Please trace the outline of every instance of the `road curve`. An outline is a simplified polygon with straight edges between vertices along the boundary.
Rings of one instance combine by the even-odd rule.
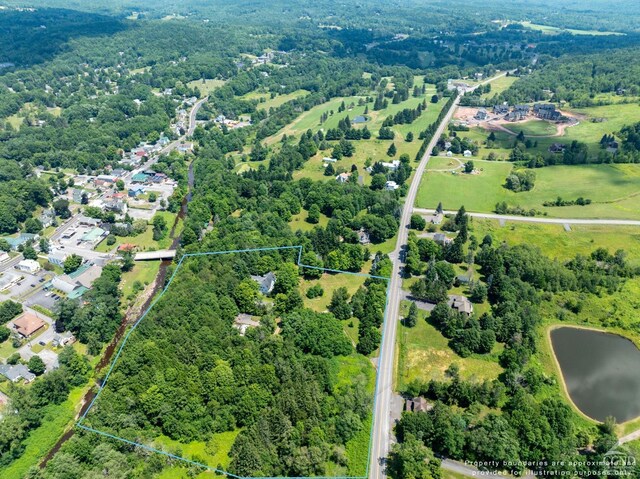
[[[411,214],[421,179],[431,155],[433,148],[448,124],[459,102],[458,97],[439,126],[427,148],[426,152],[418,165],[404,202],[396,246],[391,256],[393,267],[389,288],[389,295],[378,366],[378,377],[376,385],[374,412],[374,428],[373,428],[369,475],[370,479],[382,479],[386,477],[384,460],[388,456],[392,429],[390,409],[393,387],[394,354],[400,302],[402,281],[401,272],[401,253],[407,242]]]
[[[581,225],[599,225],[622,226],[640,226],[640,220],[611,219],[590,219],[564,218],[535,217],[511,215],[505,215],[489,213],[480,213],[466,211],[468,215],[473,217],[511,221],[529,222],[534,223]],[[413,213],[424,214],[433,214],[435,209],[419,208],[413,208]],[[444,214],[455,214],[457,211],[445,210]]]

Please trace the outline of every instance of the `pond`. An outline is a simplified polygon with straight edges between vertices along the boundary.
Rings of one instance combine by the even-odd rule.
[[[559,364],[567,390],[574,404],[587,416],[598,421],[604,421],[606,417],[613,416],[620,423],[640,416],[640,351],[633,342],[621,336],[597,331],[572,327],[561,327],[551,331],[551,340],[554,352]]]

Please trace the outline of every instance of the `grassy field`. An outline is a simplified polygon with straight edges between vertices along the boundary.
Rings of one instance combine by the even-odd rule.
[[[323,228],[327,226],[329,219],[327,216],[321,213],[318,224],[313,224],[306,221],[308,214],[307,210],[302,210],[299,214],[292,216],[291,221],[289,221],[289,225],[293,231],[300,230],[304,232],[312,231],[314,227],[318,226]]]
[[[503,187],[504,182],[512,167],[510,163],[492,162],[478,162],[475,167],[481,169],[480,175],[468,175],[461,173],[438,172],[430,171],[423,177],[416,203],[418,207],[433,208],[441,201],[446,209],[456,209],[463,205],[468,210],[474,212],[492,212],[498,202],[505,201],[511,205],[519,205],[528,209],[533,208],[545,212],[551,217],[578,218],[622,218],[635,219],[640,217],[640,166],[629,164],[556,166],[537,169],[535,186],[531,191],[515,193]],[[559,196],[567,200],[574,200],[580,197],[592,199],[592,204],[585,206],[543,207],[544,201],[552,201]]]
[[[74,419],[79,408],[81,399],[86,391],[86,387],[74,388],[70,393],[69,398],[60,405],[48,405],[42,411],[42,425],[31,432],[24,442],[25,449],[21,456],[6,467],[0,467],[0,478],[5,479],[23,479],[30,468],[38,465],[43,458],[55,444]]]
[[[320,279],[316,280],[303,280],[300,287],[301,293],[304,299],[304,306],[318,312],[325,312],[331,300],[332,295],[335,290],[341,287],[346,287],[350,295],[353,295],[364,282],[366,278],[361,276],[357,276],[343,273],[333,274],[324,273]],[[312,299],[306,297],[307,290],[316,284],[320,284],[324,290],[323,296]]]
[[[426,315],[424,311],[419,310],[419,317],[416,327],[410,328],[400,325],[398,330],[396,354],[397,360],[396,389],[401,391],[406,388],[407,384],[416,379],[427,381],[431,379],[443,379],[446,369],[453,363],[457,363],[460,367],[460,371],[463,378],[476,380],[495,379],[503,369],[496,363],[502,345],[497,345],[494,352],[487,356],[473,355],[464,359],[460,357],[449,348],[447,339],[434,327],[425,320]],[[402,307],[403,314],[406,314],[408,302],[403,302]]]
[[[215,468],[220,463],[224,468],[228,467],[230,460],[228,454],[234,441],[240,430],[236,430],[215,434],[208,442],[200,441],[196,441],[186,444],[181,443],[164,436],[157,437],[154,443],[154,447],[168,452],[175,453],[179,451],[178,455],[187,459],[191,459],[199,462],[203,460],[208,465]]]
[[[501,93],[506,90],[514,83],[518,80],[518,77],[510,76],[505,75],[490,82],[491,86],[491,91],[488,93],[481,94],[481,98],[485,99]]]
[[[640,266],[640,228],[631,226],[581,225],[572,226],[570,231],[565,231],[562,225],[556,224],[540,224],[517,222],[509,222],[504,226],[500,226],[498,221],[478,218],[472,218],[472,233],[480,240],[487,234],[491,234],[495,242],[513,245],[526,243],[539,247],[548,257],[562,261],[572,258],[577,254],[588,255],[598,247],[604,247],[613,253],[616,249],[624,249],[628,254],[628,259],[632,265]]]
[[[625,34],[618,32],[606,31],[590,30],[572,29],[568,29],[562,28],[539,24],[535,24],[527,21],[523,21],[521,22],[517,22],[524,26],[533,30],[541,31],[546,34],[570,33],[574,35],[587,35],[600,36],[621,35]]]
[[[122,301],[126,303],[129,302],[129,296],[134,295],[130,300],[135,300],[135,294],[132,287],[137,280],[144,286],[152,283],[158,273],[160,265],[160,261],[149,261],[147,262],[136,262],[134,267],[130,272],[123,273],[120,285],[122,292]]]
[[[259,109],[263,109],[276,108],[291,100],[305,96],[309,93],[307,90],[302,89],[286,94],[278,94],[273,99],[269,93],[251,92],[239,98],[246,99],[259,99],[257,100],[265,99],[256,107]]]
[[[505,125],[506,128],[516,134],[518,134],[522,131],[526,137],[547,136],[555,134],[557,130],[555,125],[547,121],[535,119],[533,120],[529,120],[524,122]]]
[[[215,79],[206,79],[202,80],[195,80],[188,83],[187,86],[191,88],[198,88],[201,93],[201,97],[204,97],[208,95],[213,91],[218,88],[222,86],[226,83],[225,80]]]

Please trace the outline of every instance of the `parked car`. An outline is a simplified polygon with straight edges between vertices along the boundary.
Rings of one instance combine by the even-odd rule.
[[[40,340],[38,343],[38,344],[42,346],[46,346],[46,345],[45,341]]]

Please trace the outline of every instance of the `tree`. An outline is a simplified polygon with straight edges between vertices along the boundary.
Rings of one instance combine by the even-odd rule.
[[[107,236],[106,240],[106,244],[109,246],[111,246],[115,244],[117,240],[115,235],[111,234]]]
[[[33,234],[37,234],[41,232],[43,228],[42,224],[38,219],[34,218],[30,218],[26,220],[25,225],[25,231],[28,233]]]
[[[25,246],[22,252],[23,255],[25,259],[36,260],[38,259],[37,253],[33,247],[33,246],[29,244],[29,245]]]
[[[38,376],[44,373],[46,369],[46,367],[42,359],[38,355],[34,355],[29,359],[28,363],[28,367],[30,371],[34,374]]]
[[[125,250],[122,255],[122,261],[121,265],[122,271],[127,272],[132,270],[135,264],[133,252],[130,250]]]
[[[487,297],[487,287],[483,283],[477,282],[472,285],[469,298],[472,302],[477,303],[481,303],[485,301]]]
[[[84,192],[81,194],[81,205],[88,205],[89,201],[88,193]]]
[[[152,218],[153,232],[153,240],[158,241],[164,238],[166,234],[167,230],[167,224],[165,218],[161,215],[157,214]]]
[[[391,143],[387,151],[387,155],[391,157],[395,156],[397,152],[397,150],[395,144],[396,143]]]
[[[63,219],[67,219],[71,217],[71,212],[69,208],[69,201],[64,199],[59,199],[53,202],[53,207],[56,215]]]
[[[418,314],[416,303],[412,301],[407,315],[405,319],[404,320],[404,325],[408,327],[413,327],[417,324]]]
[[[309,223],[313,224],[317,224],[319,222],[320,216],[320,209],[318,205],[314,203],[314,204],[311,205],[309,209],[308,214],[306,221]]]
[[[282,264],[275,273],[276,281],[273,290],[274,294],[282,293],[288,295],[292,290],[297,289],[299,282],[299,273],[298,268],[295,264],[288,262]]]
[[[332,296],[331,301],[327,309],[337,318],[341,320],[345,320],[350,318],[352,314],[351,307],[348,302],[349,300],[349,296],[348,291],[346,287],[340,287],[335,290]]]
[[[373,176],[371,180],[371,186],[370,186],[372,190],[381,190],[385,187],[387,179],[385,175],[381,173],[380,173],[373,175]]]
[[[50,243],[48,239],[43,237],[39,241],[39,248],[41,252],[46,254],[50,252]]]
[[[115,183],[118,191],[123,191],[125,187],[125,184],[123,180],[122,179],[118,179]]]
[[[66,258],[63,264],[63,269],[65,274],[71,273],[77,270],[81,266],[83,262],[83,258],[76,254],[72,254]]]
[[[412,214],[411,216],[410,223],[410,227],[411,229],[415,229],[421,231],[425,229],[426,225],[426,221],[421,215],[417,214]]]
[[[464,172],[468,174],[472,173],[474,170],[474,163],[471,159],[464,164]]]
[[[150,192],[148,201],[152,203],[156,202],[157,200],[157,194],[154,192]]]
[[[405,141],[408,142],[413,142],[414,138],[414,136],[413,132],[409,131],[405,137]]]
[[[393,445],[391,451],[388,463],[391,477],[395,479],[440,479],[437,474],[439,470],[437,462],[434,461],[435,471],[431,462],[432,457],[422,441],[418,439],[412,434],[407,434],[402,441]],[[436,471],[436,475],[432,474]]]
[[[9,252],[11,249],[11,247],[7,240],[3,238],[0,238],[0,251]]]

